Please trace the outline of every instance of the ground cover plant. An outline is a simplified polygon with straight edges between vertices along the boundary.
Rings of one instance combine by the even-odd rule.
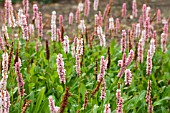
[[[66,18],[61,14],[57,16],[56,11],[51,12],[50,28],[46,28],[46,23],[43,19],[43,14],[36,3],[31,6],[28,0],[22,0],[23,5],[17,12],[13,7],[11,0],[4,0],[4,9],[0,12],[2,28],[0,31],[0,53],[2,56],[0,59],[1,63],[0,90],[0,113],[116,113],[147,113],[170,113],[170,62],[169,25],[170,19],[163,15],[160,9],[154,10],[146,4],[143,4],[141,8],[137,8],[137,0],[132,0],[131,4],[132,10],[127,10],[127,2],[122,3],[122,8],[119,12],[115,14],[113,9],[114,0],[110,0],[104,9],[99,11],[100,5],[100,0],[87,0],[83,1],[78,4],[76,12],[70,12]],[[96,15],[89,16],[92,11]]]

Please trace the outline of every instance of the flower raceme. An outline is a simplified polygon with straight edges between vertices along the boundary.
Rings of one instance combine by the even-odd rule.
[[[126,3],[123,3],[122,8],[122,17],[124,17],[125,19],[127,11],[126,7]]]
[[[102,86],[100,99],[101,97],[101,100],[104,100],[106,96],[106,91],[105,93],[106,89],[106,83],[104,78],[103,77]]]
[[[143,41],[144,40],[140,39],[138,45],[138,58],[137,56],[138,62],[142,63],[143,61]]]
[[[70,11],[69,18],[69,25],[73,24],[73,20],[74,14],[71,12]]]
[[[60,113],[60,108],[56,106],[55,105],[54,101],[51,95],[48,99],[49,101],[49,103],[50,113]]]
[[[93,7],[96,12],[98,9],[99,4],[99,0],[94,0],[94,2]]]
[[[40,11],[39,14],[37,15],[39,15],[38,28],[38,36],[42,38],[43,38],[43,28],[42,17],[42,13]]]
[[[67,35],[66,36],[65,34],[63,43],[64,51],[65,53],[69,53],[69,39]]]
[[[64,62],[62,56],[62,54],[58,54],[57,57],[56,61],[57,65],[57,69],[58,75],[60,79],[60,82],[64,84],[66,83],[65,76],[65,71],[66,71],[64,67]]]
[[[7,90],[1,90],[0,95],[1,99],[0,97],[0,113],[9,113],[9,109],[11,105],[10,102],[10,96]]]
[[[119,89],[117,89],[116,94],[117,102],[116,113],[123,113],[123,105],[124,101],[122,97],[121,96],[121,90]]]
[[[18,83],[18,92],[21,97],[22,97],[26,94],[24,93],[25,91],[24,86],[24,82],[22,77],[22,73],[20,73],[20,71],[21,61],[17,62],[15,64],[15,71],[17,75],[17,78],[16,79]]]
[[[78,76],[80,76],[81,72],[80,65],[81,61],[80,63],[80,55],[77,54],[76,57],[76,71]]]
[[[85,3],[84,16],[87,17],[88,17],[90,10],[90,0],[85,0],[85,1],[84,5]]]
[[[137,7],[136,0],[133,0],[132,5],[132,13],[133,17],[137,17]]]
[[[112,16],[110,19],[109,17],[109,30],[114,30],[114,20]]]
[[[118,77],[121,78],[125,71],[127,66],[131,64],[130,63],[133,61],[134,55],[134,51],[132,50],[130,50],[128,58],[126,58],[126,53],[123,53],[122,60],[119,60],[118,62],[118,66],[121,66],[120,72],[118,73]]]
[[[52,41],[56,41],[56,34],[57,36],[56,29],[56,11],[54,11],[52,12],[51,21],[51,39]]]
[[[126,31],[124,30],[122,30],[122,34],[121,45],[121,52],[124,53],[126,49]]]
[[[98,76],[98,80],[97,78],[98,82],[103,78],[104,78],[106,67],[107,69],[107,62],[104,58],[104,56],[101,56],[100,63],[100,74]]]
[[[129,86],[131,84],[132,80],[132,75],[130,70],[128,69],[126,69],[125,72],[125,85]]]
[[[146,65],[147,63],[146,73],[147,75],[151,75],[152,69],[152,54],[151,50],[148,50],[147,57],[147,61]]]
[[[105,106],[104,113],[111,113],[110,104],[105,104]]]

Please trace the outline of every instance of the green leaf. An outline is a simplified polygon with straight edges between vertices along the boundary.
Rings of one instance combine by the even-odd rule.
[[[40,91],[38,97],[36,101],[36,103],[33,113],[38,113],[39,109],[43,99],[45,90],[45,87],[43,87]]]
[[[168,100],[170,100],[170,97],[167,96],[162,99],[158,101],[154,102],[153,106],[161,105],[163,102],[163,101]]]

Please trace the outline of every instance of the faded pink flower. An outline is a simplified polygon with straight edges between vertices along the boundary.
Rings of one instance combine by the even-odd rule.
[[[56,41],[57,32],[56,27],[56,11],[54,11],[52,12],[51,21],[51,39],[52,41]]]
[[[98,9],[99,4],[99,0],[94,0],[94,2],[93,7],[96,12]]]
[[[70,12],[69,17],[69,23],[70,25],[73,24],[73,18],[74,16],[72,12]]]
[[[118,31],[120,28],[120,23],[119,18],[116,18],[116,29],[115,27],[116,31],[116,35],[118,35]]]
[[[69,39],[67,35],[66,36],[65,34],[63,43],[64,51],[65,53],[69,53]]]
[[[160,23],[161,23],[161,10],[159,8],[157,11],[157,22]]]
[[[110,19],[109,17],[109,30],[114,30],[114,20],[112,16]]]

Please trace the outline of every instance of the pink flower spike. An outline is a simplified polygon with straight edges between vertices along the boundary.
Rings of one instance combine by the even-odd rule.
[[[98,80],[97,78],[98,82],[99,82],[101,78],[103,78],[105,74],[105,71],[107,67],[106,60],[105,61],[104,56],[101,56],[100,63],[100,74],[98,76]]]
[[[52,41],[56,41],[56,36],[57,35],[56,31],[57,33],[56,28],[56,12],[54,11],[52,12],[51,21],[51,39]]]
[[[77,9],[76,14],[76,23],[79,23],[80,19],[80,13],[79,9]]]
[[[167,39],[168,37],[168,23],[167,21],[164,25],[164,29],[163,29]]]
[[[84,5],[85,3],[84,16],[87,17],[88,17],[90,10],[90,1],[89,0],[85,0],[85,1]]]
[[[63,15],[59,15],[59,25],[61,29],[63,25]]]
[[[133,0],[132,7],[132,13],[133,17],[137,17],[137,7],[136,0]]]
[[[23,10],[24,8],[24,13],[25,15],[28,14],[29,6],[29,0],[23,0],[23,8],[24,6]]]
[[[2,37],[0,35],[0,48],[3,52],[4,50],[4,43]]]
[[[24,91],[25,93],[24,85],[23,76],[22,78],[22,73],[20,73],[20,70],[21,62],[16,62],[15,65],[15,71],[17,75],[17,78],[16,79],[18,83],[18,92],[21,97],[23,97],[25,95]]]
[[[136,25],[136,37],[139,37],[141,32],[140,25],[140,23],[139,23],[137,24]]]
[[[142,63],[143,61],[143,41],[144,40],[140,39],[138,45],[138,59],[137,57],[138,61],[138,62]]]
[[[62,54],[58,54],[57,57],[56,61],[57,65],[57,69],[58,75],[60,79],[60,82],[64,84],[66,83],[65,76],[65,72],[66,70],[64,68],[64,62],[62,56]]]
[[[64,38],[63,44],[64,48],[64,52],[67,53],[69,53],[69,39],[67,35],[65,35]]]
[[[38,8],[37,4],[34,4],[33,7],[33,20],[37,19],[38,15]]]
[[[104,113],[111,113],[110,104],[105,104],[105,106]]]
[[[116,113],[123,113],[123,105],[124,101],[122,97],[121,96],[121,90],[119,89],[117,89],[116,94],[117,102]]]
[[[116,35],[118,35],[118,31],[120,28],[120,23],[119,18],[116,18]]]
[[[132,75],[130,70],[128,69],[126,69],[125,72],[125,85],[129,86],[131,84],[132,80]]]
[[[80,56],[78,55],[76,55],[76,71],[78,76],[80,76],[81,71],[80,66]]]
[[[99,11],[98,18],[98,25],[101,26],[103,25],[103,17],[101,11]]]
[[[122,8],[122,17],[124,17],[125,19],[127,11],[126,7],[126,3],[123,3]]]
[[[110,19],[109,17],[109,30],[114,30],[114,20],[112,16]]]
[[[106,96],[106,83],[104,79],[103,79],[102,83],[101,96],[100,95],[101,100],[104,100]]]
[[[134,51],[132,50],[130,50],[129,55],[126,61],[126,66],[131,65],[129,64],[133,61],[134,55]]]
[[[147,61],[146,65],[147,63],[146,73],[147,75],[151,75],[152,69],[152,57],[151,52],[152,51],[148,50],[147,57]]]
[[[70,25],[73,24],[73,16],[74,16],[72,12],[70,12],[69,17],[69,23]]]
[[[124,30],[122,30],[122,34],[121,45],[121,52],[124,53],[126,49],[126,31]]]
[[[48,99],[49,101],[49,103],[50,113],[59,113],[60,112],[60,108],[56,106],[55,105],[54,101],[51,95]]]
[[[96,12],[98,10],[99,0],[94,0],[94,2],[93,7]]]
[[[161,36],[161,44],[162,52],[166,53],[167,51],[166,45],[167,41],[167,38],[165,33],[162,33]]]
[[[43,38],[43,22],[42,24],[43,20],[42,21],[43,17],[42,19],[42,13],[40,11],[39,14],[38,13],[39,17],[38,32],[38,36],[42,38]]]
[[[57,29],[57,32],[58,42],[62,42],[61,36],[61,32],[60,29]]]
[[[119,63],[121,63],[121,65],[119,64],[121,66],[120,71],[118,74],[118,77],[121,78],[124,73],[124,72],[126,68],[126,53],[123,53],[122,59],[121,62],[119,60]]]
[[[160,23],[161,23],[161,10],[159,8],[157,11],[157,22]]]
[[[143,4],[142,13],[143,23],[144,23],[147,17],[146,10],[146,4]]]

